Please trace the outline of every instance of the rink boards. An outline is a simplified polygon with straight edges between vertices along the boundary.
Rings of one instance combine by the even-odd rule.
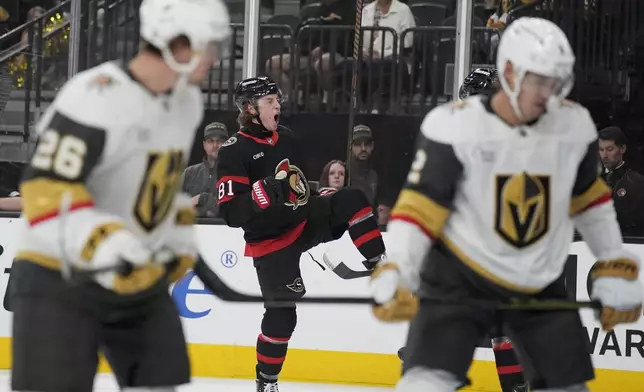
[[[335,383],[393,385],[399,377],[400,363],[395,353],[404,344],[407,324],[381,324],[371,314],[368,306],[307,305],[298,307],[298,324],[289,346],[289,353],[283,372],[283,379]],[[189,274],[171,290],[183,320],[191,354],[194,376],[254,378],[255,344],[263,312],[262,304],[236,304],[223,302],[205,292],[200,282]],[[644,321],[616,329],[614,333],[604,334],[590,311],[581,311],[597,370],[597,380],[591,384],[593,391],[641,391],[644,384]],[[197,231],[201,252],[211,267],[230,285],[241,291],[252,294],[259,294],[252,260],[243,256],[244,243],[241,230],[215,225],[199,225]],[[308,296],[366,296],[368,279],[342,280],[328,270],[324,271],[305,254],[300,262]],[[469,376],[473,383],[470,391],[499,391],[491,349],[479,348]],[[570,252],[577,265],[570,278],[577,282],[577,298],[587,300],[587,273],[594,260],[584,243],[574,243]],[[0,265],[3,271],[11,266],[20,220],[0,218]],[[346,263],[357,270],[361,268],[360,255],[346,236],[332,244],[324,244],[312,249],[311,256],[320,261],[326,247],[332,246],[342,254],[346,254]],[[0,325],[0,368],[10,368],[11,313],[1,308]],[[644,245],[632,245],[628,248],[644,257]],[[9,274],[4,272],[0,286],[5,293]]]

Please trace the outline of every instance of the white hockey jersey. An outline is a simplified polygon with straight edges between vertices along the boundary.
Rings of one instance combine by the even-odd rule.
[[[26,168],[20,190],[24,203],[23,217],[25,222],[16,261],[29,261],[51,269],[58,269],[62,258],[91,263],[95,252],[103,240],[116,230],[130,230],[152,251],[167,247],[180,256],[193,257],[196,252],[192,232],[194,213],[189,196],[180,193],[180,178],[189,158],[196,130],[203,116],[203,101],[198,87],[185,87],[172,94],[153,94],[132,78],[119,63],[108,62],[79,74],[66,83],[37,126],[39,140],[30,163]],[[66,196],[71,202],[68,209],[61,208]]]
[[[393,260],[411,258],[412,253],[426,255],[422,250],[410,251],[420,245],[413,242],[405,231],[396,231],[395,220],[414,223],[433,241],[441,241],[447,250],[481,276],[505,288],[518,292],[538,292],[558,278],[562,273],[574,232],[573,218],[595,206],[614,218],[610,189],[598,176],[597,150],[593,143],[598,135],[588,111],[578,104],[566,102],[557,110],[542,116],[534,125],[512,128],[491,111],[488,99],[476,96],[437,108],[429,113],[422,124],[416,155],[407,182],[392,212],[390,228],[394,239],[388,249],[388,256]],[[607,245],[616,251],[622,249],[619,234],[617,244]]]

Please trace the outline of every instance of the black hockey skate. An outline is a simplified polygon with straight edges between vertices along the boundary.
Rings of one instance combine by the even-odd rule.
[[[259,377],[256,381],[256,385],[257,387],[256,392],[279,392],[278,383],[277,381],[270,381],[260,378]]]

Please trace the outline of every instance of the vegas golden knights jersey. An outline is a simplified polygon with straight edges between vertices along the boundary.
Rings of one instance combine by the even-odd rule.
[[[578,104],[566,102],[554,112],[543,115],[536,123],[522,127],[511,127],[493,113],[487,98],[478,96],[434,109],[423,121],[415,157],[407,181],[392,212],[392,224],[397,221],[414,224],[422,230],[429,239],[427,244],[442,243],[441,247],[481,276],[507,289],[527,293],[540,291],[561,275],[574,233],[573,217],[595,207],[614,215],[609,187],[598,177],[596,129],[587,110]],[[393,230],[392,246],[387,248],[390,258],[405,257],[406,250],[396,250],[396,243],[403,243],[404,231]]]
[[[32,262],[49,269],[59,269],[61,257],[92,264],[95,251],[110,234],[119,230],[129,230],[153,251],[163,247],[173,249],[177,255],[195,253],[191,248],[194,213],[189,196],[180,193],[180,179],[190,154],[196,129],[200,124],[203,113],[202,98],[198,87],[186,87],[172,94],[154,95],[137,82],[117,63],[106,63],[76,75],[64,86],[37,126],[39,139],[33,156],[25,171],[20,190],[24,203],[23,219],[24,225],[16,261]],[[65,198],[70,202],[67,209],[61,209]]]

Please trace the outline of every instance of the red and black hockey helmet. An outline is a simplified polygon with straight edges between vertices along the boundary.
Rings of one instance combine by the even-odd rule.
[[[463,99],[469,96],[483,94],[491,94],[496,91],[498,83],[498,74],[496,68],[477,68],[468,75],[463,82],[459,90],[459,99]]]
[[[265,96],[275,94],[281,99],[282,94],[278,86],[271,78],[264,76],[260,76],[243,80],[238,83],[235,89],[235,102],[240,111],[244,110],[246,104],[256,105],[257,100]]]

